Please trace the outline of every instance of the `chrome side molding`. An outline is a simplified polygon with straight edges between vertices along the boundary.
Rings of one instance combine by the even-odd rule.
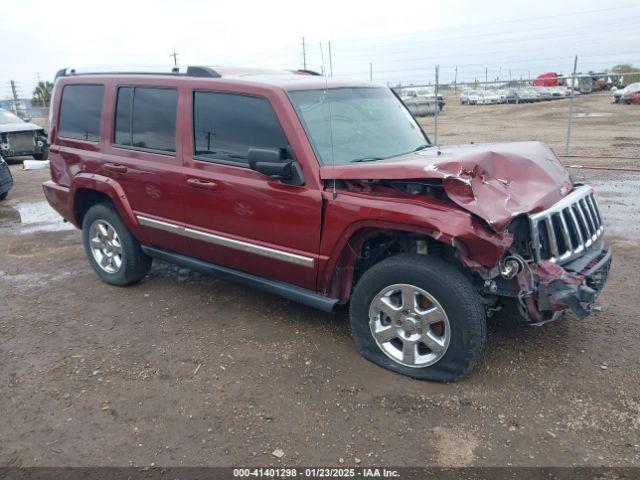
[[[136,215],[137,220],[140,225],[158,229],[213,244],[286,262],[310,268],[313,268],[315,263],[313,258],[263,246],[256,244],[238,240],[227,237],[190,228],[164,221],[158,220],[141,215]]]

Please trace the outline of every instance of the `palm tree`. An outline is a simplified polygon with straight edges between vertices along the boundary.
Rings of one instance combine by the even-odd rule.
[[[33,92],[32,102],[33,106],[42,107],[46,107],[50,106],[51,101],[51,97],[53,89],[53,83],[48,81],[39,81]]]

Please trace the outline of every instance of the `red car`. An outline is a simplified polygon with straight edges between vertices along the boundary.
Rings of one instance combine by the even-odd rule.
[[[640,90],[636,90],[636,91],[629,92],[624,94],[621,99],[621,103],[628,104],[640,104]]]
[[[188,67],[186,73],[146,74],[78,74],[64,70],[58,73],[54,94],[50,140],[51,180],[43,185],[48,202],[66,219],[82,230],[86,255],[97,274],[108,284],[126,285],[142,280],[155,257],[246,284],[328,312],[348,303],[353,336],[362,356],[388,369],[417,378],[452,382],[468,373],[479,360],[485,344],[486,317],[505,307],[527,324],[540,324],[554,319],[567,308],[584,317],[605,282],[612,254],[603,241],[603,224],[591,187],[574,183],[556,155],[540,142],[435,147],[392,90],[367,83],[328,80],[307,71],[289,72]]]

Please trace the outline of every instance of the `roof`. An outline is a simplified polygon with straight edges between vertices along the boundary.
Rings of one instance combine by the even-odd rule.
[[[258,86],[281,88],[288,91],[327,88],[362,87],[379,87],[379,85],[349,79],[337,80],[325,77],[315,72],[307,70],[284,70],[213,66],[211,67],[188,67],[186,72],[90,72],[84,73],[66,69],[60,70],[55,78],[66,77],[103,76],[108,77],[147,78],[152,77],[161,78],[165,76],[186,81],[193,80],[217,82],[222,81],[226,83],[230,81]]]

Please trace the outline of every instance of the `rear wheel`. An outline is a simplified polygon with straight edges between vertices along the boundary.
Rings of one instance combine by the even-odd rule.
[[[128,285],[139,281],[148,273],[153,259],[142,251],[139,243],[128,230],[113,207],[109,204],[101,203],[93,206],[87,212],[83,220],[83,241],[86,254],[95,272],[107,283],[120,286]]]
[[[390,370],[416,378],[444,382],[456,381],[469,373],[481,356],[484,348],[486,335],[486,323],[485,312],[478,294],[471,284],[459,270],[439,258],[412,254],[403,254],[391,257],[375,265],[364,274],[354,289],[350,307],[352,334],[360,352],[367,359]]]
[[[7,197],[8,193],[9,192],[2,192],[4,193],[0,193],[0,201],[4,200]]]

